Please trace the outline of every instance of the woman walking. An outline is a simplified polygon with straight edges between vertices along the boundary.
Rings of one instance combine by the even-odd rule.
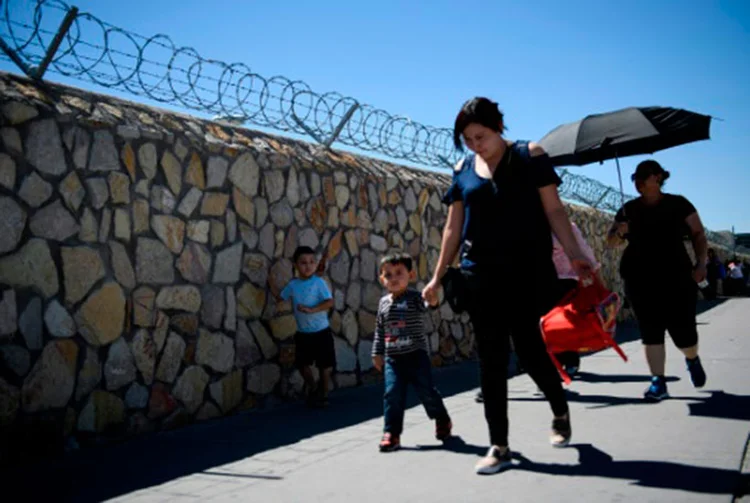
[[[608,243],[613,247],[628,241],[619,270],[625,283],[625,289],[638,321],[647,361],[652,377],[651,384],[644,394],[645,400],[658,401],[669,397],[665,377],[665,332],[668,331],[674,343],[685,356],[687,368],[693,384],[697,389],[705,385],[706,375],[698,355],[698,335],[696,325],[696,302],[698,285],[707,277],[707,242],[702,223],[694,206],[684,197],[663,192],[663,185],[670,175],[657,161],[649,160],[640,163],[631,177],[640,196],[624,205],[617,213],[608,235]],[[690,236],[697,261],[693,264],[683,243],[686,236]]]
[[[474,98],[464,104],[455,120],[454,141],[456,148],[462,151],[464,142],[471,153],[455,166],[452,183],[442,201],[449,206],[440,255],[432,278],[423,291],[424,300],[433,305],[437,303],[441,280],[460,249],[460,268],[467,287],[465,301],[476,336],[485,416],[488,425],[491,445],[486,456],[476,464],[476,472],[482,474],[496,473],[510,464],[511,457],[508,445],[507,372],[510,338],[522,364],[545,395],[551,406],[553,417],[550,441],[556,447],[567,446],[572,434],[568,406],[558,374],[548,354],[539,329],[539,318],[555,304],[557,275],[552,259],[552,231],[558,237],[578,275],[585,278],[591,275],[591,265],[581,251],[571,229],[571,225],[557,190],[560,180],[543,149],[534,143],[508,141],[503,138],[504,118],[496,103],[486,98]]]

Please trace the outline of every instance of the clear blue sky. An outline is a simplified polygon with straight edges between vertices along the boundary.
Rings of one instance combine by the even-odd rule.
[[[132,0],[128,2],[77,0],[72,3],[108,22],[143,35],[168,34],[177,45],[193,46],[204,57],[244,63],[263,76],[281,75],[306,81],[316,92],[337,91],[366,103],[436,126],[450,126],[462,102],[475,95],[485,95],[498,101],[506,114],[510,138],[537,140],[556,125],[590,114],[630,106],[659,105],[681,107],[724,119],[712,122],[712,140],[657,153],[654,157],[674,173],[667,189],[692,199],[709,229],[721,230],[736,226],[737,232],[750,232],[750,168],[745,150],[750,143],[750,1],[642,0],[628,2],[539,0],[534,2],[481,1],[468,3],[442,0],[413,2],[386,0],[374,2],[324,1]],[[572,169],[610,185],[617,185],[614,162]],[[630,174],[641,157],[622,160],[624,174]],[[626,191],[635,191],[627,178]]]

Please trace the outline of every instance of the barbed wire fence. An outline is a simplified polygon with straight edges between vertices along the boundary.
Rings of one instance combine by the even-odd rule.
[[[264,77],[242,63],[229,63],[202,57],[194,48],[177,45],[169,36],[162,34],[146,37],[112,25],[87,12],[82,12],[60,0],[0,0],[0,59],[12,61],[29,77],[39,81],[49,72],[149,99],[161,103],[214,116],[225,121],[309,136],[327,148],[336,143],[393,159],[435,168],[450,169],[461,156],[454,148],[452,130],[422,124],[400,115],[396,115],[335,92],[316,93],[305,82],[280,76]],[[563,182],[560,191],[563,199],[584,204],[596,209],[613,212],[621,206],[623,197],[618,190],[588,177],[560,169]],[[725,236],[709,231],[711,241],[732,247]]]

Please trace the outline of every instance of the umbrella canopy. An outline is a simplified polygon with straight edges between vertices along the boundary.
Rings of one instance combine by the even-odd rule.
[[[680,109],[665,107],[631,107],[607,113],[590,115],[576,122],[558,126],[538,142],[549,155],[555,166],[575,165],[579,166],[615,158],[643,154],[651,154],[657,151],[692,142],[709,139],[709,133],[711,117]]]

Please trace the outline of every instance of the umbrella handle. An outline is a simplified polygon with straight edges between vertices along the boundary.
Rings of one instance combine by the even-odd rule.
[[[625,214],[625,209],[624,190],[623,185],[620,165],[619,160],[617,153],[615,153],[615,157],[616,165],[618,176],[620,190],[621,200],[621,205],[624,216]]]

